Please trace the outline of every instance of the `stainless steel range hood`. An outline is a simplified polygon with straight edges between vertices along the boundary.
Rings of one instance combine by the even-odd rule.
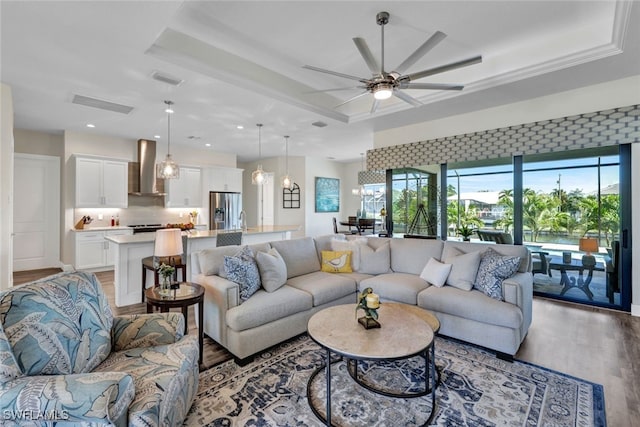
[[[164,187],[164,180],[160,180],[156,179],[156,141],[141,139],[138,142],[138,158],[139,162],[133,162],[129,164],[129,195],[136,196],[160,197],[165,196]]]

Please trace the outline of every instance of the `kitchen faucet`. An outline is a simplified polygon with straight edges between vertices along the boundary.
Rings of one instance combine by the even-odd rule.
[[[239,219],[241,223],[241,228],[243,231],[247,231],[246,212],[243,210],[241,210],[239,217]]]

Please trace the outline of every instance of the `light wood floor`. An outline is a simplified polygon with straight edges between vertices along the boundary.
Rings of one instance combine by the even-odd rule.
[[[640,427],[640,318],[625,313],[577,305],[535,297],[533,305],[533,323],[525,340],[516,355],[518,359],[590,381],[604,386],[607,421],[608,427]],[[114,307],[113,271],[97,273],[116,315],[146,313],[146,304],[138,304],[122,308]],[[206,369],[232,357],[229,353],[211,339],[205,337],[203,363]],[[24,283],[57,272],[50,269],[14,273],[14,284]],[[194,309],[189,309],[189,329],[191,334],[196,332]]]

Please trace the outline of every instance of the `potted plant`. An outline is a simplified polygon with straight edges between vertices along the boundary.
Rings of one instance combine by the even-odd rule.
[[[160,294],[164,296],[168,296],[170,292],[170,278],[174,275],[175,271],[175,267],[164,263],[162,263],[158,268],[158,273],[162,278]]]
[[[465,224],[457,228],[457,234],[463,238],[463,241],[470,241],[471,234],[472,235],[475,231],[475,229]]]

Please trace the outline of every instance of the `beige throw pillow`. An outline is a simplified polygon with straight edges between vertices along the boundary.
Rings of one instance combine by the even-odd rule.
[[[387,242],[383,244],[375,250],[367,244],[365,239],[364,243],[360,243],[360,263],[359,267],[356,271],[360,273],[371,274],[384,274],[390,271],[391,256],[390,249],[390,244]]]
[[[357,241],[337,240],[331,240],[331,250],[340,252],[349,251],[351,252],[351,267],[352,271],[358,271],[360,266],[360,246]]]
[[[267,292],[274,292],[286,283],[287,277],[287,270],[285,262],[279,253],[275,248],[271,248],[268,252],[257,252],[255,259],[257,263],[261,278],[262,286]]]
[[[446,281],[447,285],[453,286],[463,290],[469,291],[473,288],[481,258],[481,252],[478,251],[474,252],[466,253],[456,250],[460,255],[454,256],[450,255],[447,259],[443,260],[444,263],[451,264],[451,270]]]

